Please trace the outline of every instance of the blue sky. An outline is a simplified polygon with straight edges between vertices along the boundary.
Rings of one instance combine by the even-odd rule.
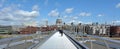
[[[48,20],[49,24],[55,24],[55,20],[59,17],[58,16],[63,19],[63,22],[70,23],[70,22],[79,23],[77,22],[82,23],[89,23],[93,22],[106,23],[104,22],[110,23],[112,22],[120,24],[120,0],[0,0],[0,24],[3,25],[9,24],[12,25],[19,24],[34,25],[38,25],[45,24],[44,21]]]

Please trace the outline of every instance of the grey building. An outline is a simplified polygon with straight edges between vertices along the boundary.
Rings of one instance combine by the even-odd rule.
[[[110,26],[108,25],[99,25],[97,26],[98,32],[98,34],[101,35],[109,35],[110,31]]]
[[[100,35],[109,35],[110,31],[110,25],[86,25],[85,27],[85,31],[87,34]]]
[[[12,26],[0,26],[0,34],[8,34],[12,33]]]

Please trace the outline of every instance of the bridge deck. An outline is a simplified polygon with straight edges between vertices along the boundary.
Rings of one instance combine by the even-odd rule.
[[[37,48],[38,49],[77,49],[73,44],[66,36],[64,33],[62,37],[61,34],[58,32],[57,32],[52,36],[51,36],[47,41]]]

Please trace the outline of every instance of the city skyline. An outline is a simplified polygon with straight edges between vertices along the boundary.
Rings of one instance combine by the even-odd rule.
[[[90,23],[94,22],[105,23],[105,22],[110,23],[114,22],[115,23],[120,24],[120,0],[91,0],[93,1],[89,0],[63,0],[65,1],[59,0],[13,0],[15,1],[9,0],[0,0],[0,24],[3,25],[17,25],[21,24],[32,25],[38,25],[45,24],[45,21],[48,20],[49,24],[55,24],[56,20],[60,15],[60,18],[64,21],[62,22],[71,23],[71,22],[78,23]]]

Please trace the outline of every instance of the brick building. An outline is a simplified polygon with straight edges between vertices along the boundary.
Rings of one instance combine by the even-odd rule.
[[[110,29],[110,34],[113,36],[120,36],[120,26],[111,26]]]
[[[36,27],[29,26],[25,28],[23,28],[21,29],[20,34],[29,34],[36,33],[36,31],[40,28]]]
[[[49,26],[45,27],[42,27],[40,28],[41,32],[50,31],[58,29],[57,28],[57,26]]]

